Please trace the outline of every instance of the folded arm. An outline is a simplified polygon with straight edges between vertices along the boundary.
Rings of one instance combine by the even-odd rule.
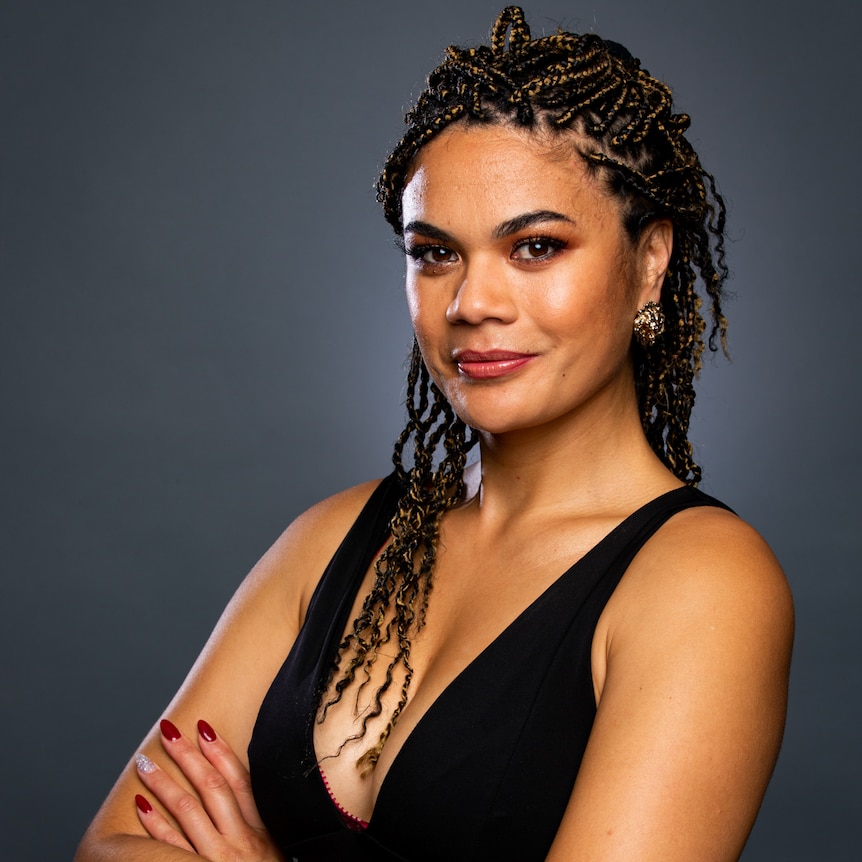
[[[244,847],[228,859],[274,859],[247,784],[247,749],[260,704],[291,647],[304,617],[305,609],[319,577],[377,482],[370,482],[344,492],[312,508],[291,525],[247,577],[228,606],[192,670],[163,716],[182,736],[171,740],[157,723],[137,750],[158,769],[142,772],[132,758],[87,831],[75,857],[75,862],[166,862],[205,858],[220,862],[224,835]],[[202,719],[219,732],[214,743],[200,734],[198,722]],[[260,834],[264,842],[258,845],[254,835]]]

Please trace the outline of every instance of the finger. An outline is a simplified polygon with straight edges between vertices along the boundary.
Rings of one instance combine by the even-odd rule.
[[[265,829],[265,825],[260,817],[253,794],[249,771],[227,743],[218,736],[210,724],[203,720],[198,720],[198,729],[200,740],[200,749],[206,758],[219,772],[225,778],[233,792],[244,820],[252,827],[258,829]]]
[[[220,851],[223,843],[220,835],[210,816],[199,798],[180,785],[169,775],[144,754],[138,754],[135,759],[140,779],[151,793],[155,796],[177,823],[184,837],[198,854],[213,858],[211,851]]]
[[[164,843],[194,853],[194,849],[180,832],[173,828],[159,811],[152,806],[148,799],[137,793],[135,797],[136,808],[140,822],[151,837]]]
[[[177,786],[176,790],[186,795],[176,797],[174,802],[182,807],[178,814],[170,807],[169,812],[176,816],[185,833],[199,849],[195,836],[190,833],[184,820],[180,819],[180,815],[187,816],[190,829],[201,826],[200,839],[209,841],[213,839],[212,830],[220,835],[239,835],[249,831],[249,825],[245,819],[232,789],[226,778],[209,762],[195,745],[183,736],[172,722],[164,718],[160,723],[163,747],[188,779],[197,795],[189,794]]]

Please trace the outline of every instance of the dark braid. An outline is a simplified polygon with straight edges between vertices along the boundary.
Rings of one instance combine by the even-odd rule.
[[[375,564],[376,579],[350,632],[342,641],[324,690],[331,690],[329,698],[319,710],[318,721],[323,721],[329,707],[340,701],[344,691],[355,679],[360,668],[364,676],[357,691],[357,697],[370,678],[369,670],[381,646],[395,640],[396,653],[389,663],[384,682],[376,692],[372,707],[363,717],[359,732],[345,742],[364,737],[369,721],[382,713],[382,695],[390,688],[395,668],[401,664],[405,674],[399,701],[377,743],[360,757],[357,763],[364,775],[373,769],[395,722],[406,704],[413,672],[410,662],[411,636],[424,625],[441,518],[444,512],[464,497],[463,475],[467,453],[477,440],[475,433],[467,434],[467,428],[432,381],[414,340],[408,379],[407,409],[408,424],[397,440],[393,458],[399,478],[407,490],[390,525],[391,541]],[[412,440],[412,468],[405,468],[405,449]],[[435,467],[434,455],[442,441],[445,454]],[[347,654],[340,678],[333,686],[332,681]]]
[[[694,395],[693,382],[701,366],[706,326],[695,287],[700,278],[708,299],[711,327],[707,342],[712,351],[725,346],[726,322],[721,309],[722,285],[728,273],[724,261],[725,208],[712,176],[706,172],[684,134],[691,122],[686,114],[674,113],[670,88],[654,78],[622,46],[591,34],[579,35],[563,32],[533,40],[520,7],[506,7],[492,28],[490,47],[448,48],[443,62],[428,77],[427,87],[405,118],[408,129],[387,160],[376,190],[387,220],[400,237],[402,230],[402,194],[417,154],[434,136],[455,123],[503,124],[526,129],[574,133],[576,151],[622,202],[624,227],[632,243],[652,220],[667,217],[674,226],[673,252],[660,298],[666,327],[655,345],[647,350],[634,343],[636,389],[644,432],[653,450],[677,477],[694,485],[702,476],[687,436]],[[412,673],[410,658],[411,638],[424,623],[441,516],[464,497],[463,473],[468,449],[475,441],[432,381],[415,344],[408,381],[408,423],[397,442],[393,461],[407,489],[391,526],[392,540],[376,564],[376,582],[350,632],[343,641],[325,689],[331,693],[317,715],[321,722],[362,668],[366,685],[380,646],[394,639],[398,650],[354,740],[364,736],[368,721],[382,713],[381,697],[391,684],[394,669],[400,664],[405,673],[400,700],[376,745],[362,755],[358,764],[365,772],[373,768],[397,718],[405,706]],[[412,468],[405,467],[403,454],[412,440]],[[445,453],[435,469],[435,450],[442,441]]]
[[[378,198],[395,233],[402,234],[401,196],[417,153],[431,138],[454,122],[510,124],[516,127],[577,132],[581,138],[579,153],[624,203],[624,225],[632,242],[637,240],[645,226],[657,218],[670,218],[674,228],[674,247],[661,298],[667,326],[658,343],[647,352],[635,345],[637,391],[644,430],[655,453],[680,479],[696,485],[701,475],[687,437],[694,396],[693,381],[701,365],[705,327],[695,286],[699,277],[709,300],[711,324],[708,341],[711,351],[725,345],[726,322],[721,309],[722,285],[728,273],[724,261],[724,205],[711,175],[705,172],[684,133],[691,122],[686,114],[674,113],[670,88],[654,78],[622,46],[591,34],[579,35],[562,32],[533,40],[520,8],[507,6],[492,28],[490,47],[448,48],[444,62],[428,77],[428,85],[406,117],[408,129],[387,160],[378,185]]]

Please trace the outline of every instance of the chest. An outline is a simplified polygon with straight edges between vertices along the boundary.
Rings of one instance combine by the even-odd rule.
[[[367,835],[416,859],[469,858],[480,852],[483,858],[544,858],[570,794],[595,714],[590,667],[591,634],[612,585],[597,587],[590,567],[581,563],[557,579],[474,655],[475,642],[432,643],[424,653],[417,649],[419,684],[385,746],[377,767],[366,779],[360,778],[353,761],[379,727],[370,725],[363,744],[346,744],[338,757],[329,757],[355,728],[354,707],[362,711],[368,703],[345,692],[340,721],[308,722],[315,703],[315,680],[325,676],[336,643],[352,617],[354,598],[343,609],[337,633],[327,638],[329,600],[342,593],[343,584],[311,605],[305,629],[263,703],[249,754],[256,799],[267,826],[286,848],[313,835],[344,830],[314,763],[319,759],[335,797],[344,809],[369,822]],[[484,609],[477,603],[471,613],[482,617]],[[457,848],[448,843],[453,835],[460,836]],[[431,616],[424,632],[432,633]],[[365,690],[380,680],[374,675]]]
[[[363,665],[356,679],[339,695],[331,682],[324,720],[314,724],[313,746],[337,802],[360,819],[369,819],[389,771],[420,724],[455,682],[471,675],[475,665],[493,667],[502,681],[512,667],[510,651],[518,651],[519,666],[531,652],[522,650],[512,629],[527,614],[537,629],[520,636],[542,638],[542,600],[548,592],[560,591],[558,582],[574,557],[578,558],[596,542],[594,532],[582,530],[567,536],[558,531],[547,536],[499,535],[488,543],[456,523],[442,531],[424,627],[411,633],[409,654],[397,660],[395,644],[391,638],[376,651],[374,663]],[[348,634],[374,581],[373,565],[363,578],[344,630]],[[356,765],[363,753],[385,738],[375,769],[364,776]],[[533,677],[542,673],[546,655],[536,655],[537,667],[522,667],[519,672]],[[382,629],[391,623],[391,613],[379,621]]]
[[[365,711],[369,701],[356,697],[360,685],[344,690],[342,726],[313,720],[323,682],[365,589],[372,559],[385,540],[392,506],[376,508],[379,495],[365,509],[323,575],[308,608],[304,626],[262,704],[248,752],[254,797],[266,826],[287,855],[305,846],[340,847],[347,834],[360,843],[371,842],[378,859],[383,846],[411,859],[545,858],[571,792],[596,714],[590,660],[593,636],[603,609],[639,548],[676,508],[692,504],[690,489],[679,489],[629,517],[559,576],[560,562],[575,549],[544,541],[548,554],[520,557],[511,550],[518,544],[501,542],[495,567],[477,566],[476,548],[442,533],[441,577],[435,583],[427,626],[416,640],[415,662],[419,683],[388,740],[378,765],[367,779],[360,779],[349,757],[327,757],[356,725],[353,710]],[[317,768],[318,760],[332,779],[333,792],[345,808],[371,822],[364,833],[347,833]],[[362,692],[381,680],[373,675]],[[344,770],[340,780],[332,767]]]

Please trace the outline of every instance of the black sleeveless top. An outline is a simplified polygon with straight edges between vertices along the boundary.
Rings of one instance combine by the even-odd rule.
[[[261,706],[248,751],[254,796],[264,823],[289,860],[303,862],[386,860],[425,862],[516,859],[522,862],[546,858],[567,805],[596,713],[590,659],[593,633],[603,608],[637,551],[670,516],[688,507],[724,505],[687,485],[666,493],[637,510],[561,576],[460,673],[431,706],[407,738],[383,781],[368,828],[363,833],[348,829],[322,781],[313,753],[312,722],[316,696],[346,627],[357,590],[373,558],[384,542],[402,490],[393,474],[378,486],[338,549],[315,590],[301,632]]]

